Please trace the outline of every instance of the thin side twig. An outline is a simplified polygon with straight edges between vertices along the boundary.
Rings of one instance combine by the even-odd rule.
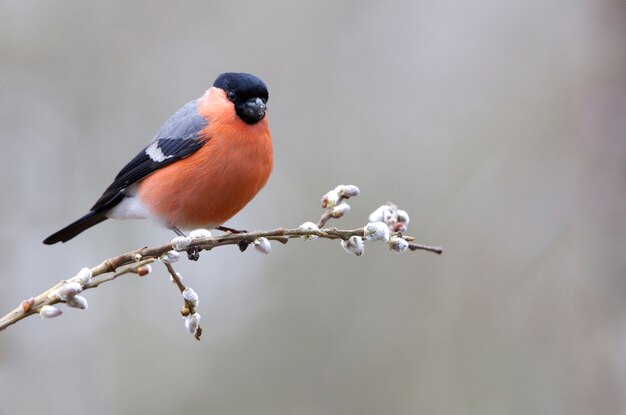
[[[181,279],[170,263],[164,263],[164,264],[173,280],[182,295],[186,288]],[[195,314],[196,312],[194,304],[186,299],[184,299],[185,306],[181,310],[181,314],[185,317],[191,314]],[[202,333],[202,329],[199,325],[194,333],[194,337],[199,341],[201,337]]]

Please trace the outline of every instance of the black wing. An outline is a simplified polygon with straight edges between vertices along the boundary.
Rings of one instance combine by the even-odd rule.
[[[208,125],[206,119],[197,113],[197,101],[193,100],[184,106],[165,122],[150,144],[145,148],[119,172],[112,183],[90,210],[97,211],[103,208],[110,209],[111,201],[119,197],[118,195],[129,186],[146,177],[157,170],[190,155],[203,146],[207,139],[199,139],[198,133]]]

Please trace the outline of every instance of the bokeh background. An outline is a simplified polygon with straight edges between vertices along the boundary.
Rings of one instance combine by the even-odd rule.
[[[0,191],[1,313],[84,267],[139,246],[164,243],[173,235],[146,222],[107,222],[64,245],[42,246],[41,239],[84,213],[127,160],[135,155],[178,107],[201,94],[221,71],[248,71],[263,77],[270,89],[270,120],[275,146],[275,171],[265,190],[229,225],[254,230],[296,225],[320,217],[319,197],[339,183],[353,183],[362,189],[348,216],[335,224],[350,228],[364,225],[371,210],[390,199],[413,215],[409,230],[420,242],[445,246],[444,256],[425,253],[392,254],[382,245],[368,245],[364,257],[349,256],[330,240],[275,246],[270,256],[227,248],[204,254],[198,263],[181,262],[177,268],[200,295],[204,334],[200,344],[188,336],[178,312],[181,299],[158,263],[149,278],[127,277],[87,293],[89,311],[68,311],[58,320],[28,319],[0,334],[0,415],[47,413],[133,414],[138,413],[305,414],[626,414],[626,4],[620,0],[342,1],[109,1],[105,2],[5,0],[0,3]]]

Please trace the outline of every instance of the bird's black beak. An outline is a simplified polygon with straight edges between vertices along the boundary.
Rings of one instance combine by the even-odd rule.
[[[242,103],[236,105],[236,110],[238,114],[245,122],[249,124],[253,124],[261,120],[265,116],[266,112],[266,105],[264,101],[260,98],[256,97],[257,98],[252,98]]]

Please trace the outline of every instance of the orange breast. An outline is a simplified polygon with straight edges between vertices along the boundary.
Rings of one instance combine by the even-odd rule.
[[[248,125],[236,116],[233,105],[225,96],[224,91],[212,87],[200,101],[198,112],[208,120],[208,124],[201,134],[208,140],[201,148],[187,158],[178,161],[157,171],[139,183],[137,195],[156,217],[167,225],[187,229],[199,227],[207,227],[211,228],[221,225],[242,209],[260,190],[268,180],[273,167],[273,152],[267,117],[253,125]]]

